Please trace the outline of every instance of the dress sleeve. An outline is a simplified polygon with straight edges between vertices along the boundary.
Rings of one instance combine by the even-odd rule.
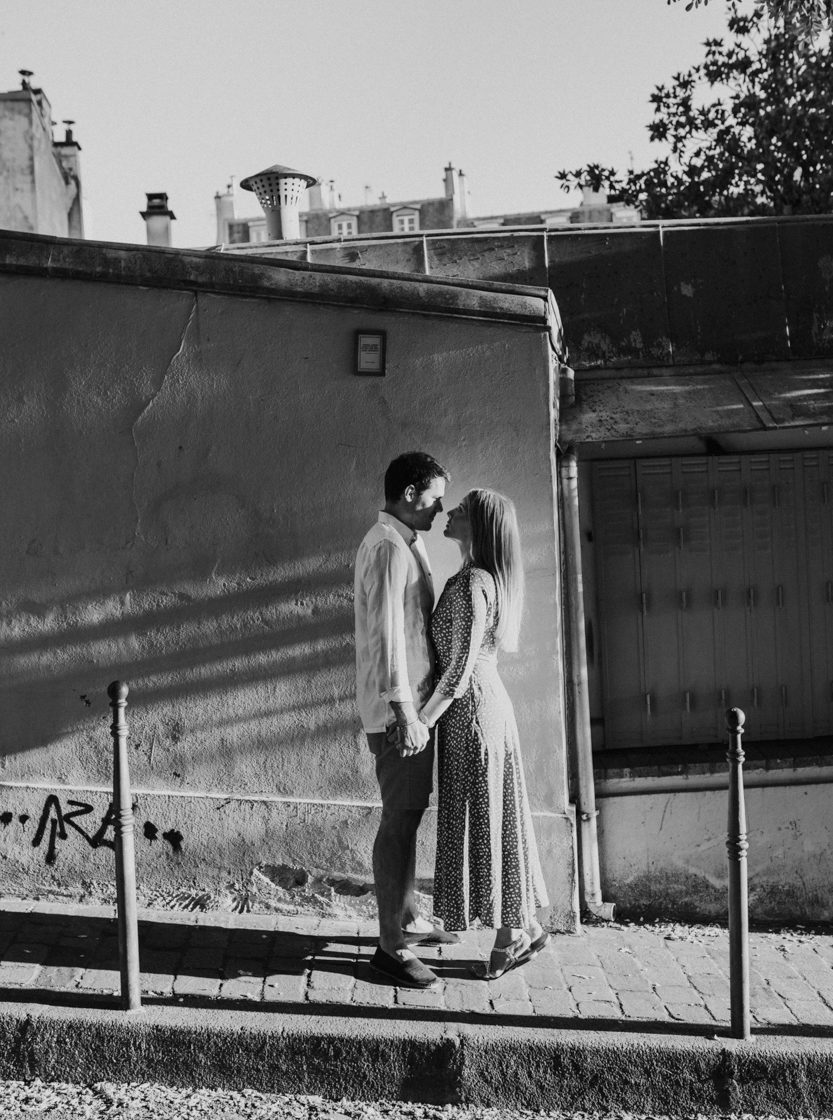
[[[490,599],[488,577],[478,571],[469,570],[468,578],[462,577],[457,581],[452,602],[452,618],[451,655],[448,666],[436,686],[435,692],[456,699],[464,694],[468,686],[476,659],[480,651],[486,631]]]
[[[412,701],[413,697],[409,681],[405,636],[404,595],[408,568],[406,559],[394,543],[383,540],[374,549],[368,570],[366,587],[370,656],[375,666],[373,677],[378,683],[379,697],[384,700],[401,702]]]

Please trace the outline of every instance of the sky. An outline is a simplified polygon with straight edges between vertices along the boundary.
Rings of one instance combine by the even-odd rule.
[[[703,39],[725,33],[725,0],[686,13],[683,1],[670,5],[658,0],[284,0],[0,0],[0,90],[19,88],[18,68],[28,69],[51,102],[57,138],[63,137],[62,119],[71,118],[81,151],[86,237],[143,243],[145,192],[166,191],[174,213],[173,244],[180,247],[210,246],[216,239],[214,194],[275,162],[333,180],[345,206],[361,204],[370,185],[374,201],[383,190],[391,202],[442,195],[445,164],[465,170],[474,215],[562,207],[570,202],[553,177],[558,170],[595,162],[610,166],[644,165],[661,152],[647,141],[652,87],[701,59]],[[261,214],[253,195],[237,189],[237,216]]]

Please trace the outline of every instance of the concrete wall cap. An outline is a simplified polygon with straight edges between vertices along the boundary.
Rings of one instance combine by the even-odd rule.
[[[554,336],[549,289],[485,282],[458,282],[418,275],[294,261],[277,258],[100,242],[0,231],[0,273],[47,276],[56,278],[186,290],[202,290],[240,296],[268,298],[342,306],[364,307],[372,310],[481,319],[514,324]]]

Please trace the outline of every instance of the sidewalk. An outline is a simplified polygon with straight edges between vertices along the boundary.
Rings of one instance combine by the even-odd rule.
[[[420,952],[443,980],[438,991],[394,989],[376,981],[367,968],[376,937],[373,924],[270,915],[139,911],[144,1012],[127,1016],[113,998],[119,990],[117,934],[112,909],[0,899],[0,1076],[72,1080],[149,1080],[349,1096],[552,1107],[767,1112],[777,1115],[833,1113],[833,935],[794,931],[751,935],[753,1044],[729,1040],[728,934],[716,927],[617,924],[586,927],[580,935],[555,935],[538,959],[490,984],[470,978],[469,964],[488,955],[491,932],[468,933],[460,945]]]

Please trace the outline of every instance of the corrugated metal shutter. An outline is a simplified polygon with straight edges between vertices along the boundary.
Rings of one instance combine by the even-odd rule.
[[[606,747],[722,742],[725,708],[737,704],[747,712],[748,736],[759,739],[796,739],[833,732],[833,451],[807,453],[599,462],[593,468],[592,499],[597,561]]]

